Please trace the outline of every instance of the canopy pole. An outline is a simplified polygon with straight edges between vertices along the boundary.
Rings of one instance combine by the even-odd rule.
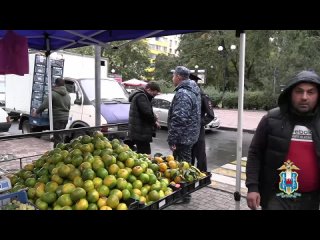
[[[47,72],[46,70],[48,82],[48,105],[49,119],[50,131],[53,131],[53,121],[52,104],[52,87],[51,74],[51,70],[50,53],[50,40],[47,34],[46,33],[45,39],[46,37],[46,49],[47,49],[45,53],[46,57],[47,67]]]
[[[244,88],[244,82],[245,60],[245,35],[244,31],[241,31],[240,34],[239,67],[239,71],[238,102],[238,115],[237,136],[237,152],[236,179],[236,190],[234,194],[235,202],[236,200],[236,205],[235,209],[238,210],[240,209],[241,189],[241,168],[242,148],[243,126],[242,127],[243,114],[243,110]]]
[[[100,126],[101,124],[101,106],[100,108],[101,100],[101,46],[96,45],[94,46],[95,50],[95,107],[95,124],[96,126]]]

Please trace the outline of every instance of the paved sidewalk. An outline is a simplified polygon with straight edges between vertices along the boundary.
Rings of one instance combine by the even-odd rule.
[[[236,109],[232,110],[218,109],[214,109],[214,113],[217,115],[220,120],[221,124],[220,128],[223,129],[236,131],[237,130],[238,122],[238,110]],[[243,121],[242,119],[243,127],[242,125],[243,131],[244,131],[253,133],[262,117],[268,112],[264,111],[251,111],[245,110],[247,111],[243,111]]]
[[[233,192],[230,192],[219,189],[213,188],[212,186],[208,186],[200,189],[196,191],[191,194],[192,195],[191,202],[187,204],[178,204],[172,205],[166,208],[168,210],[236,210],[236,202],[233,196]],[[243,197],[241,197],[240,202],[240,210],[249,210],[246,203],[246,199]]]

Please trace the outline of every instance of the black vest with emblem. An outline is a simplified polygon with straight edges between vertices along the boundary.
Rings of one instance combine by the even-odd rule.
[[[261,196],[261,205],[264,206],[268,199],[270,195],[275,193],[279,191],[279,175],[280,171],[276,169],[281,167],[286,160],[291,140],[294,127],[298,122],[291,118],[281,113],[280,108],[276,108],[268,111],[267,130],[267,139],[265,155],[264,159],[262,163],[259,182],[259,189]],[[319,165],[320,165],[320,123],[319,114],[316,114],[312,120],[305,123],[304,125],[312,131],[312,136],[315,147]]]

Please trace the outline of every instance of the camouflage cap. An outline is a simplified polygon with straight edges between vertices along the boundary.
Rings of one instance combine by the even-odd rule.
[[[175,69],[174,74],[187,78],[189,78],[190,74],[190,70],[187,68],[183,66],[177,66]]]

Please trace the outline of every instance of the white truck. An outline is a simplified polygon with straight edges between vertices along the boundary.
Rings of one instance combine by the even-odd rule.
[[[85,56],[64,52],[58,52],[51,55],[51,59],[64,59],[63,76],[65,80],[67,89],[71,97],[71,107],[67,129],[74,128],[95,126],[95,113],[94,98],[95,87],[94,83],[95,69],[95,58],[90,56]],[[20,119],[19,126],[23,133],[37,132],[50,129],[48,119],[44,121],[40,118],[34,118],[30,116],[34,71],[35,54],[29,54],[29,73],[23,76],[9,75],[4,75],[5,85],[5,108],[11,117]],[[115,127],[102,129],[112,137],[116,137],[124,139],[127,135],[129,114],[130,105],[128,101],[128,95],[123,86],[114,79],[107,78],[107,60],[102,58],[101,65],[101,125],[112,124],[118,124]],[[69,137],[75,137],[78,133]],[[117,132],[112,135],[112,131]]]

